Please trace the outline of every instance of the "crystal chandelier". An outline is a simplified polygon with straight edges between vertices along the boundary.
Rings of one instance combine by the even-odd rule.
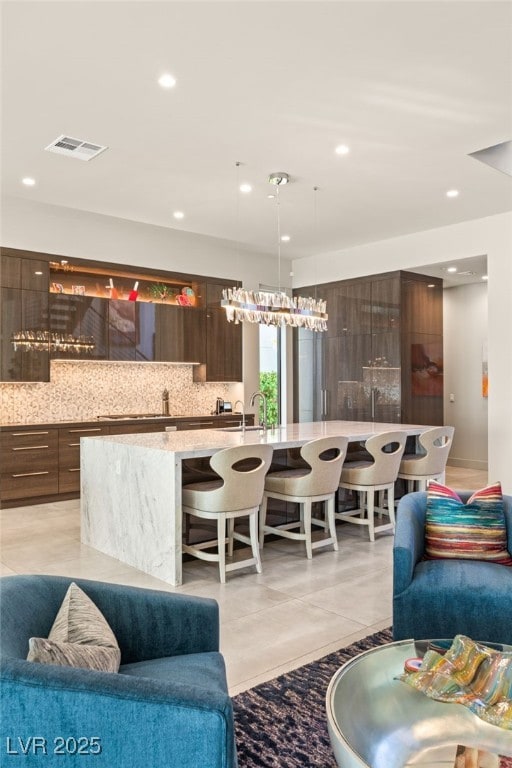
[[[318,332],[327,330],[327,322],[326,301],[310,297],[306,298],[298,296],[291,297],[281,290],[281,242],[279,196],[279,186],[286,184],[290,179],[288,174],[283,172],[277,172],[270,175],[268,181],[277,187],[276,192],[278,251],[279,288],[277,292],[259,291],[252,291],[241,288],[224,289],[222,295],[221,306],[225,308],[227,321],[236,323],[247,322],[283,327],[287,326],[296,327],[301,327]]]

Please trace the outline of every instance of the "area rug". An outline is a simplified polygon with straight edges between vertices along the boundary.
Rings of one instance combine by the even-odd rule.
[[[393,641],[390,628],[374,634],[324,657],[240,694],[233,698],[239,768],[336,768],[336,764],[328,735],[325,706],[326,691],[331,678],[340,666],[353,657],[373,647]]]

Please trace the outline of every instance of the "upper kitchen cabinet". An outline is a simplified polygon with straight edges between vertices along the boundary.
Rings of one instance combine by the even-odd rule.
[[[240,285],[233,281],[229,282],[207,282],[206,287],[206,363],[195,367],[193,374],[194,382],[227,382],[242,381],[243,376],[242,363],[242,325],[226,321],[226,311],[221,307],[222,291],[235,285]]]
[[[223,289],[234,285],[236,281],[224,282],[197,276],[81,260],[59,260],[49,255],[2,248],[0,265],[0,309],[2,322],[0,341],[0,375],[4,381],[49,380],[49,359],[175,362],[196,364],[195,381],[238,381],[242,379],[242,328],[228,324],[220,302]]]
[[[307,289],[327,299],[328,329],[327,333],[316,333],[300,328],[295,333],[295,416],[296,420],[327,419],[441,424],[443,417],[442,382],[442,281],[408,272],[397,272],[323,285]]]
[[[2,249],[0,269],[0,381],[49,381],[48,273],[48,263],[40,260],[11,254],[9,249]]]
[[[71,359],[106,360],[108,355],[108,301],[101,299],[77,295],[55,294],[51,293],[50,298],[50,330],[53,340],[51,355],[52,359]]]
[[[205,308],[156,305],[155,310],[156,315],[155,332],[155,359],[161,361],[196,363],[204,363],[207,358],[207,348],[205,328],[206,313]]]

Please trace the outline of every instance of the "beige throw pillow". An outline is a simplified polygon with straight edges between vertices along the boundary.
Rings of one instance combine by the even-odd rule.
[[[74,582],[70,585],[50,632],[48,639],[42,638],[30,638],[29,643],[29,652],[26,660],[42,663],[92,669],[100,671],[117,672],[120,664],[120,651],[115,636],[103,615],[90,598],[74,583]]]

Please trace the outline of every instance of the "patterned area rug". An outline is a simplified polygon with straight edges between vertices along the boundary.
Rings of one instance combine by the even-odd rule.
[[[351,658],[370,648],[392,641],[391,629],[387,629],[369,636],[351,645],[329,655],[240,694],[233,699],[234,707],[239,768],[337,768],[328,735],[325,708],[325,696],[330,679],[341,665]]]

